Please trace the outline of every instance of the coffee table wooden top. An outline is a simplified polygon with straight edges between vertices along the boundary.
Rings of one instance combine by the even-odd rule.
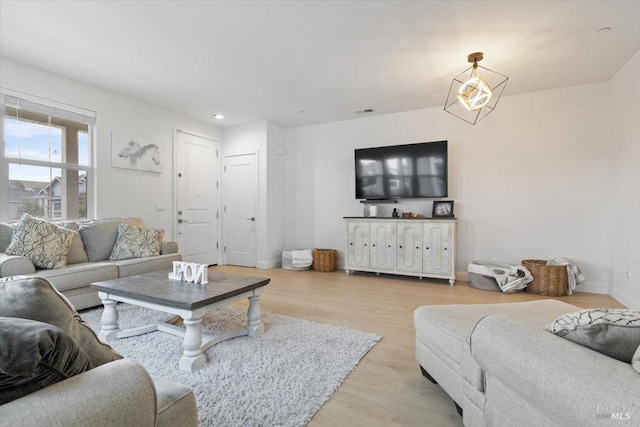
[[[203,285],[168,279],[168,271],[164,272],[155,272],[92,283],[91,288],[104,292],[125,297],[131,297],[143,301],[161,304],[173,307],[192,310],[265,286],[271,281],[267,278],[208,273],[208,283]]]

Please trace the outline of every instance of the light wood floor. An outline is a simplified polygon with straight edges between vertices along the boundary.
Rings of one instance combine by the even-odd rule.
[[[261,299],[261,307],[264,311],[381,334],[384,338],[365,356],[332,397],[318,412],[310,422],[308,427],[329,426],[462,426],[462,421],[456,412],[452,401],[440,387],[431,383],[422,376],[415,358],[415,336],[412,315],[416,307],[429,304],[468,304],[528,301],[546,298],[525,293],[504,294],[473,289],[465,282],[459,281],[451,288],[445,280],[426,280],[361,273],[348,276],[342,271],[327,273],[308,271],[290,271],[279,269],[263,270],[226,266],[211,267],[211,272],[268,277],[272,279]],[[558,299],[583,308],[603,307],[608,308],[625,307],[609,296],[584,293],[575,293]]]

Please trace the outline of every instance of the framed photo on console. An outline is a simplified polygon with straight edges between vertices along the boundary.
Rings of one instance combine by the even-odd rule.
[[[454,217],[454,201],[433,201],[432,217]]]

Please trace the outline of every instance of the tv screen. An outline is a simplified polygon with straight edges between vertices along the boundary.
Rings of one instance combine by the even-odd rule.
[[[448,190],[447,141],[432,142],[359,149],[355,149],[356,193],[356,199],[378,200],[383,199],[410,198],[436,198],[448,196]]]

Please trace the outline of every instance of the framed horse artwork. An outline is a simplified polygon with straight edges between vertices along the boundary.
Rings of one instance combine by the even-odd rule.
[[[155,144],[148,144],[144,137],[127,134],[113,130],[111,136],[112,142],[112,165],[113,167],[152,172],[163,172],[163,164],[159,147]]]

